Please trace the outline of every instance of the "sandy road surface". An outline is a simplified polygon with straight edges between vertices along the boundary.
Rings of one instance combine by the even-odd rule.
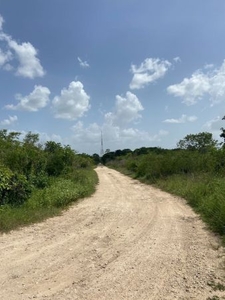
[[[100,181],[97,191],[93,196],[73,206],[61,216],[50,219],[43,223],[32,226],[0,236],[0,300],[52,299],[56,300],[79,299],[139,299],[206,299],[214,295],[225,296],[225,292],[214,292],[207,283],[213,280],[217,282],[225,282],[222,263],[225,259],[222,248],[218,248],[217,240],[205,230],[201,221],[182,200],[148,186],[141,184],[122,175],[115,171],[104,168],[97,168]]]

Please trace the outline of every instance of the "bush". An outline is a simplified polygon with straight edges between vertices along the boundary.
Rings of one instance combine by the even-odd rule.
[[[66,174],[68,178],[58,178],[52,177],[48,182],[48,186],[43,189],[34,189],[26,202],[19,206],[14,206],[7,204],[0,206],[0,231],[7,231],[25,225],[44,220],[45,219],[57,215],[72,202],[84,197],[88,196],[94,192],[98,178],[96,172],[92,169],[88,170],[75,171],[76,177],[72,175]]]
[[[14,173],[9,169],[5,167],[1,166],[0,169],[0,189],[1,205],[5,204],[16,205],[21,205],[29,196],[32,190],[32,186],[27,180],[25,176],[17,173]]]

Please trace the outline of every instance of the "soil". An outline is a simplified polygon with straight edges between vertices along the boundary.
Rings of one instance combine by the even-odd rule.
[[[183,299],[195,299],[200,300],[212,299],[216,294],[221,300],[225,295],[225,291],[214,290],[219,282],[222,290],[225,283],[225,254],[218,238],[207,230],[206,226],[187,204],[184,200],[152,187],[131,179],[113,170],[103,167],[97,167],[99,182],[96,194],[73,205],[60,216],[49,219],[42,223],[29,226],[0,236],[0,300],[16,300],[37,299],[41,300],[94,299],[98,300],[143,299]]]

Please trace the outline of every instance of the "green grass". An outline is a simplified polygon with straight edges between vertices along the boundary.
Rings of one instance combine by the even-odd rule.
[[[202,218],[210,227],[214,232],[218,233],[223,237],[225,234],[225,182],[224,178],[222,178],[210,175],[204,174],[199,175],[194,175],[190,176],[184,175],[173,175],[165,179],[160,179],[156,181],[155,185],[160,188],[171,193],[182,197],[186,199],[189,204],[193,207],[196,212],[200,214]]]
[[[77,200],[90,195],[95,191],[95,187],[98,181],[97,175],[94,170],[82,170],[78,171],[75,171],[71,174],[63,178],[53,178],[49,186],[41,190],[34,190],[30,197],[23,205],[15,207],[7,205],[0,207],[0,231],[4,233],[16,228],[45,220],[47,218],[58,215],[72,203],[73,203]]]
[[[225,246],[225,178],[221,176],[217,176],[213,174],[208,173],[188,174],[176,174],[165,177],[158,178],[153,180],[144,174],[140,177],[134,172],[128,171],[124,166],[113,164],[109,165],[124,174],[148,184],[152,184],[156,187],[175,195],[183,197],[201,217],[213,232],[220,234]]]

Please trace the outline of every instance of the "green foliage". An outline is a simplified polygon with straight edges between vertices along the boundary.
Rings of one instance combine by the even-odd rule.
[[[30,194],[32,190],[32,186],[27,180],[25,176],[17,173],[14,173],[9,169],[3,166],[0,166],[0,205],[8,204],[15,205],[19,205],[23,203],[28,197]]]
[[[219,129],[222,131],[220,135],[221,139],[222,137],[224,141],[223,143],[225,144],[225,127],[224,129],[223,127]],[[224,120],[225,120],[225,116],[221,119]],[[223,144],[223,146],[224,146],[224,145]]]
[[[101,160],[99,155],[95,153],[92,155],[92,158],[94,162],[95,165],[99,165],[97,164],[101,163]]]
[[[179,149],[174,149],[170,150],[158,148],[142,148],[134,150],[133,152],[125,155],[121,155],[122,150],[109,153],[103,157],[108,166],[112,167],[144,182],[153,184],[169,192],[185,198],[188,202],[202,217],[210,227],[214,231],[225,237],[225,157],[225,147],[218,148],[217,141],[213,140],[211,133],[205,132],[193,135],[188,135],[178,143]]]
[[[49,185],[43,189],[34,189],[28,200],[22,205],[18,207],[13,207],[10,205],[6,205],[0,206],[0,231],[8,231],[18,227],[43,220],[61,213],[62,209],[66,208],[71,203],[81,198],[91,195],[95,191],[95,187],[98,181],[96,172],[93,169],[83,170],[76,171],[72,174],[67,174],[67,178],[60,177],[58,178],[54,177],[49,180]]]
[[[25,205],[20,206],[16,207],[17,208],[7,205],[3,205],[5,206],[0,206],[0,231],[3,232],[7,232],[16,228],[45,220],[47,218],[55,216],[60,214],[61,210],[61,209],[54,207],[47,208],[45,207],[39,207],[38,209],[34,209]]]
[[[64,146],[59,143],[49,141],[42,145],[38,144],[39,140],[39,136],[30,132],[27,133],[23,140],[19,140],[20,133],[16,132],[9,132],[6,130],[0,130],[0,230],[9,230],[18,226],[44,219],[45,217],[54,215],[58,213],[72,201],[90,194],[94,191],[95,186],[97,182],[96,174],[93,170],[94,163],[92,158],[85,154],[78,154],[68,146]]]
[[[215,232],[224,235],[225,223],[225,187],[224,178],[214,177],[208,174],[202,174],[200,175],[174,175],[169,177],[165,179],[161,179],[157,180],[156,185],[160,188],[169,192],[177,195],[187,199],[188,203],[196,210]]]
[[[205,151],[208,149],[210,149],[216,147],[218,142],[212,138],[212,133],[204,132],[200,132],[202,133],[195,134],[191,134],[187,135],[184,139],[179,141],[177,145],[178,147],[182,149],[193,150]]]

